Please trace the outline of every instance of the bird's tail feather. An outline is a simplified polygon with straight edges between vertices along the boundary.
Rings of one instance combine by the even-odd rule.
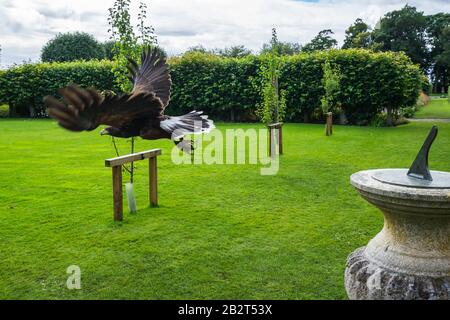
[[[209,132],[215,128],[213,121],[209,119],[207,115],[203,115],[203,111],[193,111],[185,115],[176,117],[170,117],[167,119],[160,122],[160,127],[165,131],[172,135],[172,140],[179,140],[184,136],[190,134],[200,134]]]

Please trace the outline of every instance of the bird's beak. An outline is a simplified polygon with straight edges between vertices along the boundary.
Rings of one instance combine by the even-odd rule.
[[[103,129],[100,133],[101,136],[105,135],[109,135],[109,132],[105,129]]]

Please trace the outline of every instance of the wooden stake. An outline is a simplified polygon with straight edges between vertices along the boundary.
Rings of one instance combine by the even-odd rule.
[[[269,157],[272,157],[272,148],[273,150],[272,145],[272,129],[269,127],[268,131],[269,129]]]
[[[114,216],[114,221],[122,221],[123,219],[123,205],[122,182],[122,170],[121,166],[116,166],[112,167],[113,186],[113,190]]]
[[[333,113],[331,112],[327,112],[329,113],[326,113],[327,118],[326,119],[326,134],[327,136],[331,136],[333,132],[332,126],[333,124]]]
[[[150,205],[155,208],[158,204],[157,189],[157,157],[153,157],[149,159],[149,185]]]
[[[269,156],[271,157],[275,155],[276,147],[275,149],[276,143],[278,146],[278,151],[280,155],[283,154],[282,132],[282,127],[283,123],[279,122],[281,123],[276,123],[268,125],[269,135]]]
[[[280,126],[279,129],[278,137],[279,139],[278,138],[279,150],[279,154],[281,155],[283,154],[283,150],[282,135],[282,126]]]

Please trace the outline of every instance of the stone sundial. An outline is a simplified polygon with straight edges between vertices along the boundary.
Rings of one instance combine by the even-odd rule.
[[[363,171],[351,176],[351,183],[363,198],[380,209],[384,215],[384,229],[364,247],[357,250],[349,256],[345,273],[345,284],[348,295],[351,299],[420,299],[431,300],[435,299],[450,300],[450,172],[430,171],[428,167],[428,157],[430,149],[439,131],[435,125],[430,132],[410,169],[383,169]]]
[[[450,173],[437,171],[430,172],[428,165],[429,152],[432,145],[435,140],[438,133],[438,127],[433,126],[420,151],[409,170],[403,169],[389,169],[381,170],[373,175],[373,178],[381,182],[389,184],[408,187],[442,189],[450,188]]]

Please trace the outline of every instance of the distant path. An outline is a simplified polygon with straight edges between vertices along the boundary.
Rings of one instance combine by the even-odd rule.
[[[408,118],[407,120],[411,122],[423,122],[427,123],[431,122],[440,123],[450,123],[450,119],[446,118],[442,118],[438,119],[438,118],[433,119],[429,118],[425,119],[420,119]]]

